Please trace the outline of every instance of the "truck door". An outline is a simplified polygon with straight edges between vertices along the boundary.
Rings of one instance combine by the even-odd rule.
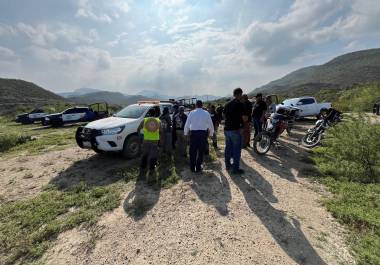
[[[67,122],[72,121],[74,112],[75,109],[68,109],[64,111],[62,115],[62,118],[63,122]]]
[[[297,104],[302,110],[301,116],[310,116],[315,115],[315,109],[314,111],[315,104],[315,100],[312,98],[303,98],[305,99],[301,99]]]

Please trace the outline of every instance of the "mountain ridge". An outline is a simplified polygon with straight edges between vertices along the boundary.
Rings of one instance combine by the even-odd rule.
[[[356,85],[376,82],[380,81],[380,48],[374,49],[362,50],[341,55],[334,58],[324,64],[305,67],[294,71],[286,75],[279,79],[270,82],[265,85],[255,89],[250,93],[253,94],[259,92],[280,94],[288,96],[297,96],[302,94],[298,92],[316,93],[323,88],[330,88],[341,89],[351,87]]]

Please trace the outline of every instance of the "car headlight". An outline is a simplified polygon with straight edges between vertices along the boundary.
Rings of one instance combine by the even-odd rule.
[[[101,131],[102,135],[113,135],[121,133],[125,127],[126,126],[122,126],[113,128],[106,129],[102,129]]]
[[[49,117],[45,117],[45,120],[48,121],[51,119]]]

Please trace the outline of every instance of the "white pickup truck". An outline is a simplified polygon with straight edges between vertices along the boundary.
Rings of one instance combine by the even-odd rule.
[[[120,111],[111,117],[102,119],[88,123],[86,126],[78,128],[76,132],[76,140],[79,147],[86,149],[92,149],[96,152],[100,153],[105,152],[121,152],[124,157],[131,158],[138,156],[141,147],[140,144],[141,142],[138,130],[139,126],[143,120],[148,115],[148,111],[152,108],[156,110],[156,116],[160,116],[164,108],[168,106],[170,113],[173,107],[173,103],[149,101],[145,101],[130,105]]]
[[[317,103],[316,99],[313,97],[301,97],[299,98],[293,98],[284,100],[281,104],[282,105],[291,107],[295,107],[299,109],[299,115],[297,118],[307,117],[311,116],[315,116],[318,117],[322,109],[327,109],[331,108],[331,103]]]

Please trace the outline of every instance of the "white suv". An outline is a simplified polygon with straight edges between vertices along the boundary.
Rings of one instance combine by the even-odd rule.
[[[170,103],[153,102],[147,101],[130,105],[120,111],[111,117],[91,122],[86,125],[86,126],[78,128],[76,134],[76,140],[79,147],[87,149],[92,149],[96,152],[100,153],[105,152],[121,152],[125,158],[133,158],[139,155],[141,146],[140,132],[137,131],[140,124],[147,115],[148,111],[153,108],[155,109],[158,117],[165,107],[168,107],[171,113],[174,105]]]

